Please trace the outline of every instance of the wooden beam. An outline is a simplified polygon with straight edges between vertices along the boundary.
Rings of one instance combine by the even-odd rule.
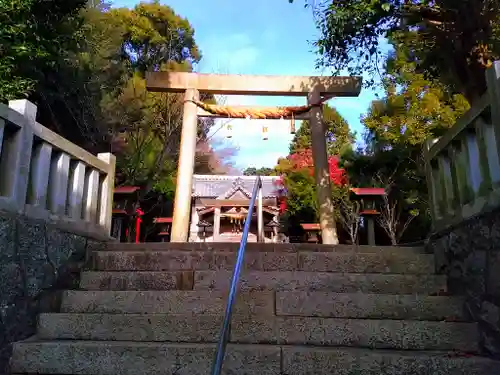
[[[322,95],[331,95],[339,97],[355,97],[359,95],[362,83],[362,77],[305,76],[275,76],[253,75],[236,75],[206,74],[175,72],[146,72],[146,83],[148,91],[165,92],[182,92],[189,88],[197,89],[201,92],[215,94],[238,95],[294,96],[305,96],[314,89]]]
[[[231,117],[216,115],[208,112],[200,108],[198,108],[198,117],[202,117],[223,118],[229,118]],[[239,109],[258,109],[256,110],[265,109],[273,109],[277,107],[272,107],[250,106],[231,106],[231,108]],[[308,120],[309,118],[308,112],[304,114],[301,114],[294,116],[294,119],[299,120]],[[292,118],[293,117],[283,117],[283,119],[288,120]]]
[[[244,199],[220,199],[202,198],[198,198],[196,204],[197,206],[212,207],[248,207],[250,203],[250,200]],[[275,198],[269,199],[263,199],[263,206],[275,206],[277,202]]]

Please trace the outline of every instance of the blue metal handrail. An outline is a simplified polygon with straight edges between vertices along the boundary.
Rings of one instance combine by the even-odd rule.
[[[228,300],[227,302],[223,324],[221,329],[211,373],[213,375],[220,375],[225,355],[227,344],[229,340],[232,311],[233,306],[236,295],[247,242],[248,238],[251,220],[257,197],[258,195],[260,200],[263,194],[259,194],[262,188],[262,181],[260,176],[257,176],[250,201],[247,217],[245,222],[241,240],[237,255],[236,263],[233,271]],[[260,211],[258,214],[258,220],[262,220],[261,213]],[[259,240],[261,240],[261,233],[258,233]],[[261,202],[259,202],[259,207],[261,206]],[[258,228],[262,228],[260,224]]]

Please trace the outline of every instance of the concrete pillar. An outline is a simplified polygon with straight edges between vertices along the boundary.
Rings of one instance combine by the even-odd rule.
[[[213,242],[218,242],[220,234],[220,225],[221,213],[221,209],[220,207],[216,207],[214,213],[214,218],[213,237]]]
[[[9,108],[14,110],[24,116],[26,121],[19,123],[15,122],[8,124],[7,121],[0,120],[0,138],[4,138],[0,147],[2,155],[0,159],[0,204],[6,208],[21,212],[25,210],[29,181],[30,166],[33,140],[33,129],[36,121],[37,107],[26,99],[18,100],[9,101]],[[9,135],[8,128],[14,129],[14,133]]]
[[[322,107],[313,107],[310,111],[310,116],[309,123],[311,131],[312,145],[312,150],[314,165],[314,172],[316,183],[316,190],[319,207],[319,212],[321,233],[323,244],[338,244],[338,240],[335,223],[329,172],[327,150],[326,146],[325,131],[323,125],[323,120]],[[308,99],[308,104],[314,104],[319,102],[320,98],[320,92],[316,90],[309,94]]]
[[[97,211],[98,207],[99,191],[99,171],[92,169],[86,171],[84,188],[83,205],[83,217],[85,221],[89,222],[94,225],[98,224],[97,223],[97,219],[98,215]]]
[[[70,155],[61,152],[54,157],[52,157],[50,174],[49,174],[48,197],[48,208],[50,212],[61,217],[65,215],[69,179]]]
[[[187,242],[189,229],[190,209],[192,194],[192,184],[194,168],[197,137],[197,106],[189,100],[199,99],[199,92],[195,89],[187,89],[185,93],[185,100],[183,112],[183,117],[180,150],[178,166],[176,189],[173,216],[171,236],[171,242]]]
[[[30,175],[31,173],[31,183],[28,187],[28,204],[44,210],[46,209],[50,167],[51,163],[52,147],[49,143],[42,142],[35,147],[33,151]]]
[[[81,220],[82,216],[83,206],[83,197],[84,193],[83,189],[85,181],[85,173],[86,167],[83,162],[77,161],[70,165],[70,176],[69,180],[67,213],[70,218],[77,220]]]
[[[494,132],[497,150],[500,150],[500,83],[499,81],[500,77],[500,61],[495,61],[491,67],[486,70],[485,75],[487,86],[487,90],[489,97],[491,112],[491,119],[493,127],[495,130]],[[496,156],[500,163],[500,155],[496,155]]]
[[[191,210],[191,216],[189,233],[188,242],[200,242],[200,227],[198,226],[199,220],[199,215],[197,210],[196,201],[192,199]]]
[[[111,232],[112,213],[113,207],[114,188],[116,164],[116,158],[113,154],[109,153],[100,153],[97,155],[100,160],[105,161],[108,165],[108,169],[107,173],[102,181],[101,189],[100,204],[100,210],[98,218],[100,226],[105,230],[106,234],[110,234]]]

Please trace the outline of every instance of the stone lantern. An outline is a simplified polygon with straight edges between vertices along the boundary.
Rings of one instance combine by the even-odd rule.
[[[385,188],[351,188],[351,192],[354,200],[360,201],[361,207],[360,214],[366,224],[368,241],[368,245],[376,245],[375,232],[375,217],[380,214],[377,208],[377,204],[385,193]]]
[[[212,227],[212,224],[204,220],[200,220],[197,224],[198,227],[202,229],[202,233],[203,241],[204,243],[206,240],[207,235],[206,230],[208,227]]]
[[[272,242],[277,242],[278,232],[278,228],[280,227],[280,223],[275,220],[277,219],[274,218],[266,224],[265,227],[271,231],[272,234],[271,237]]]

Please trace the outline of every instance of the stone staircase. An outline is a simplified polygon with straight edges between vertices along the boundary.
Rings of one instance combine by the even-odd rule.
[[[295,375],[303,374],[320,375],[499,375],[500,363],[480,356],[476,325],[467,321],[463,311],[461,298],[446,296],[446,277],[434,274],[434,258],[418,248],[359,247],[280,244],[248,244],[240,290],[233,315],[229,344],[223,370],[224,374]],[[14,344],[10,373],[41,374],[133,375],[144,374],[208,375],[210,369],[227,299],[227,291],[238,244],[172,244],[110,245],[92,254],[92,270],[81,273],[80,290],[64,291],[60,312],[40,315],[36,337]]]

